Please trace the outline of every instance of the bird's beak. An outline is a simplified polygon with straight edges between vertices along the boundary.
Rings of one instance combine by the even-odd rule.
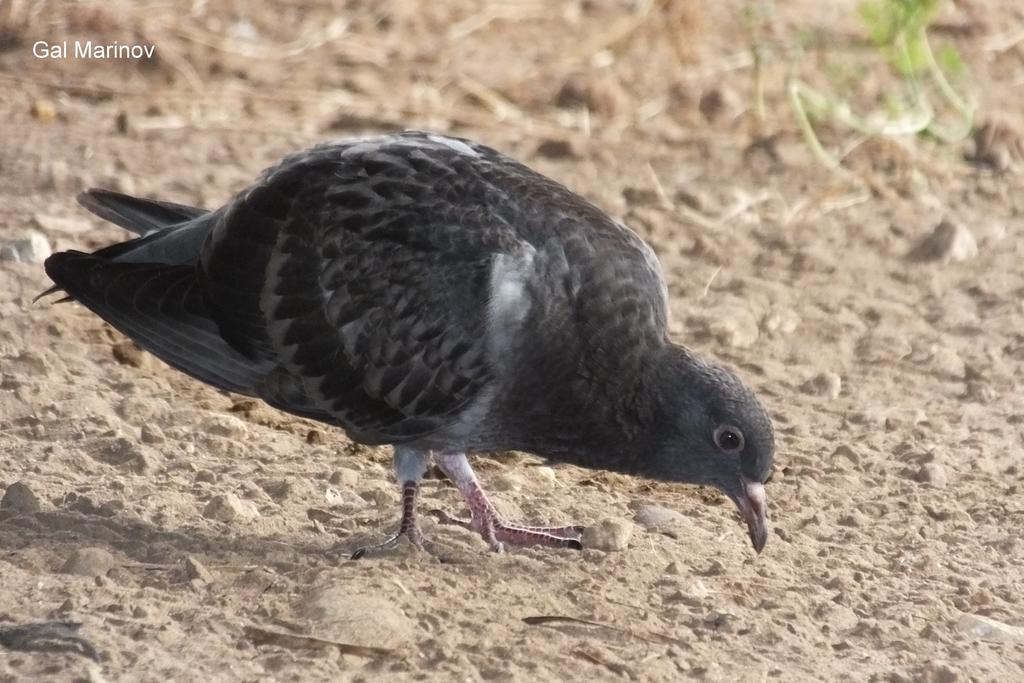
[[[734,499],[748,527],[748,533],[756,552],[761,553],[767,541],[768,532],[767,519],[767,500],[763,483],[752,481],[741,477],[741,488]]]

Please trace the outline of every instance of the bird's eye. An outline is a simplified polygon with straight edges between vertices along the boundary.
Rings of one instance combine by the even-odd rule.
[[[723,451],[730,453],[740,452],[744,446],[744,438],[741,431],[736,427],[729,425],[721,425],[714,431],[714,440],[716,445]]]

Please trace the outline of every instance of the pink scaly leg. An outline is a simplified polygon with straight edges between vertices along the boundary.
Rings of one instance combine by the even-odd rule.
[[[470,509],[471,517],[469,521],[457,519],[442,511],[431,512],[443,523],[456,524],[478,532],[496,551],[501,551],[504,544],[523,546],[537,545],[550,547],[580,549],[583,527],[574,525],[559,527],[524,526],[503,521],[480,485],[465,455],[461,454],[437,454],[435,460],[440,468],[462,493]]]

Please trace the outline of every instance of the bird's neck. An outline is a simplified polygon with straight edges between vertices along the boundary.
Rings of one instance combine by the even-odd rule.
[[[567,391],[545,406],[544,427],[536,431],[545,435],[545,444],[530,444],[534,448],[523,448],[554,459],[579,465],[635,474],[644,470],[645,455],[657,444],[660,425],[672,418],[672,408],[668,399],[701,361],[684,348],[665,341],[662,345],[646,349],[645,353],[632,358],[628,366],[594,372],[583,369],[571,391]]]

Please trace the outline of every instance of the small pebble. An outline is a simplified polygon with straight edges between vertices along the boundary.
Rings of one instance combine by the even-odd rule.
[[[957,622],[957,629],[971,637],[989,641],[1009,643],[1024,642],[1024,627],[1013,626],[982,615],[970,614],[963,614]]]
[[[52,123],[58,118],[56,106],[51,100],[40,99],[34,101],[30,108],[30,113],[32,117],[44,123]]]
[[[921,671],[921,675],[919,680],[923,683],[957,683],[960,681],[966,680],[960,670],[943,661],[931,661],[925,665]]]
[[[736,629],[737,617],[731,613],[720,610],[711,610],[703,619],[705,626],[713,630],[724,633],[733,633]]]
[[[819,396],[833,400],[838,398],[842,389],[842,381],[839,375],[830,371],[824,371],[814,376],[802,384],[800,388],[804,393]]]
[[[120,364],[138,368],[144,368],[148,366],[151,358],[149,354],[142,349],[134,341],[126,340],[115,344],[111,347],[112,355]]]
[[[969,381],[966,384],[962,397],[967,400],[974,402],[985,404],[995,401],[998,397],[998,393],[991,385],[984,381]]]
[[[746,348],[752,346],[757,340],[759,336],[759,329],[757,320],[749,310],[734,305],[714,314],[708,322],[708,332],[720,343],[726,346],[737,348]]]
[[[1005,171],[1012,170],[1024,147],[1021,134],[1014,125],[1006,121],[996,119],[982,122],[976,126],[973,136],[974,148],[972,152],[966,155],[967,159],[977,164],[987,166],[997,171]]]
[[[586,528],[583,534],[582,542],[584,547],[607,551],[621,551],[627,548],[635,526],[627,520],[612,518],[608,518]]]
[[[8,486],[2,499],[0,499],[0,509],[10,510],[17,513],[33,513],[41,511],[41,503],[37,495],[24,483],[19,481]]]
[[[861,456],[857,449],[853,446],[848,444],[840,444],[832,454],[833,458],[842,457],[848,460],[854,465],[859,464],[861,460]]]
[[[568,78],[555,96],[555,104],[560,108],[576,110],[585,109],[594,114],[611,117],[620,112],[627,103],[628,95],[619,83],[609,78],[597,78],[591,73],[575,73]]]
[[[230,439],[241,440],[245,439],[248,434],[248,429],[246,424],[241,420],[230,415],[218,414],[207,416],[200,424],[200,429],[211,435],[225,437]]]
[[[66,161],[59,159],[50,161],[43,167],[44,185],[44,189],[53,190],[60,192],[66,192],[72,190],[72,178],[70,168]]]
[[[189,580],[198,580],[210,585],[215,581],[211,572],[197,559],[193,556],[189,555],[184,559],[184,567],[186,575]]]
[[[284,501],[293,496],[294,492],[294,486],[291,480],[284,478],[275,478],[260,481],[259,486],[265,493],[271,499],[278,502]]]
[[[695,599],[700,600],[709,596],[710,595],[710,591],[705,583],[700,579],[695,579],[690,585],[688,589],[688,595]]]
[[[511,492],[523,490],[525,484],[524,478],[517,472],[513,471],[507,471],[494,478],[490,483],[489,488],[499,492]]]
[[[529,472],[533,481],[543,489],[552,489],[557,488],[559,484],[556,472],[552,467],[545,466],[530,468]]]
[[[334,471],[331,475],[329,481],[332,485],[339,486],[350,489],[355,488],[358,484],[360,477],[360,473],[354,469],[341,467]]]
[[[910,260],[939,262],[945,265],[955,262],[962,262],[978,256],[978,247],[974,236],[969,229],[961,224],[944,219],[935,227],[933,231],[918,243],[909,254]]]
[[[930,362],[940,376],[949,377],[955,379],[964,379],[966,375],[966,367],[965,363],[958,353],[953,349],[945,347],[939,347],[934,350],[931,357]]]
[[[762,322],[762,326],[765,331],[772,335],[786,335],[790,334],[796,330],[800,323],[800,318],[792,309],[777,309],[771,311]]]
[[[0,248],[0,261],[10,261],[22,263],[42,263],[52,252],[49,242],[44,235],[36,231],[29,231],[25,237],[9,241]]]
[[[77,549],[70,555],[60,570],[62,573],[75,575],[96,577],[105,576],[115,565],[115,559],[110,552],[102,548],[87,547]]]
[[[915,478],[918,482],[930,485],[936,488],[946,488],[948,481],[948,477],[945,469],[940,463],[931,462],[923,465],[917,473]]]
[[[166,438],[161,428],[155,424],[146,423],[142,427],[140,437],[143,443],[152,444],[156,444],[163,443],[166,439]]]
[[[863,514],[862,514],[857,511],[853,511],[842,516],[837,520],[837,524],[841,526],[855,528],[865,526],[866,520]]]
[[[652,504],[642,504],[636,508],[634,516],[635,522],[649,531],[659,533],[663,533],[677,538],[679,528],[685,524],[685,518],[681,513],[664,507]]]
[[[130,118],[126,111],[123,110],[118,112],[115,118],[115,131],[123,135],[130,133],[132,128]]]
[[[252,520],[258,517],[259,513],[253,503],[241,501],[233,492],[216,496],[209,501],[204,509],[203,514],[206,518],[224,522]]]
[[[156,461],[156,453],[150,448],[126,437],[115,437],[106,443],[94,453],[94,457],[103,462],[139,474],[153,471]]]
[[[579,155],[570,141],[563,139],[545,139],[540,143],[536,149],[536,154],[539,156],[558,159],[575,157]]]
[[[395,497],[395,490],[392,484],[379,481],[374,485],[358,493],[359,498],[376,506],[381,507],[394,505]],[[329,503],[333,504],[337,504],[345,502],[345,497],[341,492],[335,491],[335,500],[332,501],[332,497],[329,489],[326,497]]]
[[[702,93],[699,99],[698,107],[701,114],[707,122],[714,123],[720,120],[728,121],[734,119],[742,109],[740,97],[731,89],[720,86],[714,86]]]

